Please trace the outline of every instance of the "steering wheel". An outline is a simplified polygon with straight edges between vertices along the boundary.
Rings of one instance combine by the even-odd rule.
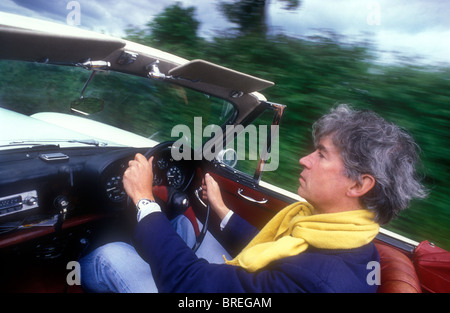
[[[162,210],[166,215],[168,219],[172,219],[182,214],[186,216],[193,225],[196,236],[196,241],[192,249],[195,253],[197,251],[204,239],[209,225],[210,209],[209,203],[207,206],[206,218],[201,230],[199,230],[196,218],[187,196],[184,192],[189,185],[193,177],[193,175],[187,179],[184,177],[181,184],[166,181],[161,185],[153,185],[153,191],[156,202],[161,206]],[[154,164],[158,157],[168,153],[172,150],[173,141],[168,141],[159,144],[147,150],[144,156],[148,159],[152,156],[154,156],[154,161],[153,166],[154,174],[156,168],[162,164]],[[189,151],[192,161],[193,157],[193,152]],[[128,204],[131,204],[131,200],[128,196]],[[169,169],[166,175],[169,175]],[[174,166],[173,168],[179,168]]]

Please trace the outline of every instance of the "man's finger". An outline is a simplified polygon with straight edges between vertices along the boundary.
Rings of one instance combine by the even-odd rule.
[[[147,160],[144,155],[143,155],[139,153],[138,152],[135,156],[135,160],[141,163],[147,162]]]
[[[139,162],[135,160],[131,160],[128,162],[128,166],[131,167],[138,166]]]

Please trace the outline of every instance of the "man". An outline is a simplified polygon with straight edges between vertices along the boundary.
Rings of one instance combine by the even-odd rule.
[[[298,192],[307,202],[294,203],[282,210],[259,232],[236,214],[223,202],[218,183],[207,173],[203,182],[203,197],[221,219],[224,235],[227,239],[223,247],[244,248],[234,259],[209,233],[196,256],[184,241],[192,241],[192,233],[180,217],[170,223],[154,202],[138,212],[138,222],[135,233],[135,249],[129,245],[114,243],[101,247],[82,260],[82,279],[86,289],[95,291],[234,292],[375,292],[377,287],[367,283],[367,263],[380,259],[372,241],[378,232],[379,224],[386,223],[402,209],[406,208],[412,198],[424,198],[426,192],[415,176],[415,167],[418,160],[415,144],[411,137],[399,128],[371,112],[355,111],[342,104],[313,124],[313,134],[316,151],[298,161],[304,167],[300,175]],[[138,154],[124,174],[124,187],[135,204],[154,200],[152,190],[152,158],[148,160]]]

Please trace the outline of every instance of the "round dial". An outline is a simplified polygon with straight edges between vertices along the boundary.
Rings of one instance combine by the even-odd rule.
[[[162,170],[166,169],[168,166],[168,161],[163,158],[161,159],[160,159],[156,162],[158,167]]]
[[[124,189],[122,181],[122,177],[119,175],[115,176],[112,176],[107,179],[105,187],[106,191],[106,193],[109,199],[115,202],[118,202],[124,200],[126,193]]]
[[[169,185],[175,188],[177,188],[181,186],[183,182],[184,179],[181,171],[177,166],[173,166],[169,168],[167,172],[167,181]]]

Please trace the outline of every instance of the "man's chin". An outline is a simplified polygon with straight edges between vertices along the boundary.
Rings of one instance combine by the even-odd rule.
[[[300,185],[297,191],[297,194],[301,197],[306,200],[305,194],[304,190],[301,185]]]

